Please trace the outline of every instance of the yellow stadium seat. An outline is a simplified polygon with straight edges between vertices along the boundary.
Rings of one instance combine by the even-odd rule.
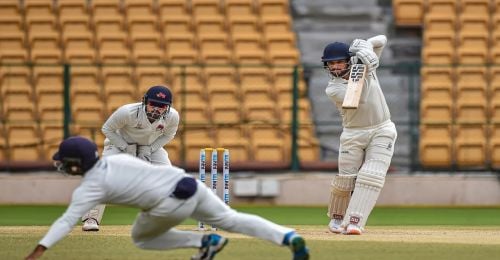
[[[459,125],[456,130],[455,149],[457,165],[460,168],[467,168],[471,167],[478,168],[484,168],[486,159],[486,133],[487,127],[484,125],[476,125],[472,124],[470,125]]]
[[[115,93],[127,93],[134,101],[138,97],[136,91],[135,85],[132,78],[133,74],[132,68],[127,66],[104,66],[102,69],[102,75],[104,95],[107,98],[111,98],[117,94]]]
[[[272,17],[289,16],[289,4],[288,0],[257,0],[256,2],[256,6],[258,10],[258,11],[262,17]]]
[[[211,103],[227,103],[236,104],[240,103],[240,94],[239,87],[237,81],[237,75],[236,71],[234,67],[206,67],[203,72],[209,99]]]
[[[393,3],[393,14],[397,26],[422,26],[422,19],[424,15],[424,0],[394,0]]]
[[[157,9],[155,6],[155,1],[133,0],[125,0],[123,3],[127,19],[129,22],[139,18],[149,17],[154,18],[155,21],[157,18]]]
[[[159,14],[161,22],[162,23],[167,19],[171,18],[172,17],[184,17],[189,18],[191,10],[190,9],[190,5],[188,1],[182,0],[157,0],[158,4]]]
[[[459,11],[461,15],[468,16],[484,16],[482,17],[489,15],[490,11],[490,0],[460,0],[459,7]]]
[[[189,34],[175,35],[177,34],[169,35],[164,35],[166,54],[166,61],[172,64],[178,65],[181,64],[195,64],[199,59],[198,51],[195,47],[195,42],[194,35]]]
[[[131,55],[127,45],[127,40],[126,36],[122,35],[115,34],[113,35],[109,35],[101,37],[98,43],[99,53],[99,61],[109,64],[111,63],[120,64],[124,64],[128,63],[131,59]]]
[[[210,109],[212,113],[212,119],[215,124],[238,124],[242,122],[243,118],[241,104],[233,103],[224,103],[210,102]]]
[[[457,117],[457,122],[462,123],[485,123],[487,119],[487,71],[485,67],[459,67],[457,70],[456,95]]]
[[[200,149],[208,147],[215,147],[216,141],[215,143],[215,138],[214,129],[210,127],[204,126],[188,126],[186,125],[183,130],[181,134],[185,141],[184,143],[186,152],[185,157],[187,162],[198,162],[199,158]]]
[[[44,20],[50,20],[54,22],[56,21],[56,15],[53,10],[55,9],[53,5],[53,1],[24,1],[25,18],[27,23],[29,24],[33,21]]]
[[[420,117],[422,123],[451,123],[454,115],[453,102],[452,100],[429,100],[425,99],[421,101],[420,108]]]
[[[249,154],[250,149],[250,145],[248,140],[248,136],[246,132],[244,127],[236,126],[221,126],[216,128],[215,134],[217,142],[216,143],[217,147],[222,147],[230,150],[230,162],[245,162],[250,160],[251,158]]]
[[[285,147],[285,143],[283,134],[279,127],[267,124],[263,125],[259,124],[257,125],[250,125],[248,132],[250,137],[250,141],[252,149],[253,157],[255,161],[270,162],[284,162],[289,161],[286,155]]]
[[[110,18],[115,18],[120,17],[118,18],[123,19],[123,14],[120,5],[120,1],[108,0],[94,0],[90,2],[91,4],[91,8],[93,15],[94,22],[98,22],[102,19],[106,20]]]
[[[228,25],[228,29],[233,38],[240,35],[247,35],[257,37],[261,37],[260,26],[257,17],[253,16],[227,16]]]
[[[312,118],[310,106],[309,101],[307,98],[302,98],[297,101],[297,118],[299,121],[299,123],[311,124],[312,122]],[[281,121],[285,123],[292,123],[293,104],[290,102],[279,103],[279,110],[281,117]]]
[[[194,30],[191,19],[189,16],[167,16],[162,19],[162,21],[161,25],[163,29],[164,35],[186,35],[190,36],[194,34]]]
[[[6,92],[15,93],[20,93],[18,92],[24,93],[28,96],[30,96],[32,92],[31,81],[31,74],[29,68],[25,67],[17,66],[10,66],[6,65],[1,67],[0,68],[0,86],[1,96],[5,96]]]
[[[220,3],[219,0],[191,0],[191,3],[192,13],[194,17],[211,16],[222,16],[222,8]]]
[[[52,157],[58,150],[60,142],[64,139],[64,129],[63,125],[62,120],[60,122],[46,123],[40,123],[40,127],[42,146],[42,159],[49,161],[52,161]]]
[[[261,122],[274,123],[278,123],[280,119],[280,114],[278,110],[273,103],[269,102],[270,103],[258,102],[245,102],[243,105],[243,119],[248,122]]]
[[[78,64],[92,64],[96,62],[97,58],[96,50],[95,49],[93,37],[89,37],[84,35],[76,35],[74,36],[67,36],[63,43],[64,45],[64,60],[69,63]]]
[[[266,55],[266,51],[262,43],[261,36],[252,34],[244,34],[240,35],[232,35],[232,42],[234,57],[236,61],[240,64],[265,64],[267,60]]]
[[[77,124],[73,125],[73,130],[72,134],[75,135],[79,135],[87,138],[91,140],[97,144],[98,150],[101,155],[103,149],[105,136],[104,135],[101,130],[102,124],[104,122],[97,124]]]
[[[256,13],[254,2],[253,0],[226,0],[224,1],[226,13],[229,17],[245,17],[254,16]]]
[[[423,67],[421,70],[421,98],[424,100],[447,101],[451,101],[453,97],[453,86],[455,77],[455,73],[454,68],[450,67]]]
[[[319,142],[315,136],[314,128],[312,124],[302,124],[302,121],[299,126],[297,136],[298,154],[300,162],[311,162],[320,160],[320,151]],[[292,132],[290,125],[286,125],[283,129],[284,135],[284,140],[286,144],[287,149],[291,152]]]
[[[137,36],[131,40],[132,54],[132,61],[139,64],[160,64],[164,62],[164,55],[163,46],[160,38],[156,37],[152,37],[145,35],[141,36]]]
[[[27,123],[25,124],[10,124],[6,125],[6,129],[9,146],[10,160],[13,161],[35,161],[40,159],[40,143],[41,143],[38,126],[34,123]]]
[[[194,21],[194,26],[196,29],[196,34],[200,37],[207,36],[205,35],[212,36],[219,36],[224,37],[227,33],[227,28],[224,17],[220,16],[203,16],[199,17],[196,17]]]
[[[58,6],[59,14],[59,20],[61,24],[64,24],[66,21],[76,19],[86,19],[88,20],[90,15],[89,11],[89,7],[87,5],[87,1],[75,0],[68,0],[64,1],[58,1],[56,2]]]
[[[231,50],[229,42],[227,35],[198,35],[198,45],[200,49],[200,55],[202,63],[211,64],[230,64],[232,61],[232,57]]]
[[[453,162],[452,141],[453,131],[451,125],[445,124],[437,124],[433,125],[420,125],[420,136],[419,153],[420,163],[425,167],[435,167],[450,168]]]
[[[268,97],[268,99],[275,100],[276,98],[276,92],[272,84],[272,80],[270,76],[267,68],[259,67],[239,67],[238,71],[242,96],[243,99],[250,102],[254,102],[258,100],[256,97],[251,98],[254,94],[261,98],[264,95]]]
[[[83,66],[73,65],[71,68],[71,82],[70,80],[71,88],[71,93],[73,94],[77,92],[81,93],[82,92],[87,92],[94,93],[97,95],[101,95],[101,88],[100,83],[101,79],[99,73],[98,68],[93,66],[89,66],[81,65]]]
[[[137,66],[133,69],[135,69],[135,76],[137,83],[139,95],[144,95],[145,93],[150,87],[158,85],[165,85],[172,90],[171,82],[167,77],[167,69],[163,66]],[[174,104],[177,103],[177,97],[175,97]]]

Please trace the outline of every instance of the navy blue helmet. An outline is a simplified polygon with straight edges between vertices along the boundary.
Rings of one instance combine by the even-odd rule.
[[[346,44],[341,42],[335,42],[327,45],[324,49],[322,59],[321,57],[322,62],[334,61],[339,60],[346,60],[350,59],[351,55],[350,51],[349,50],[349,45]]]
[[[62,171],[70,174],[77,175],[81,175],[93,167],[95,163],[99,160],[99,157],[97,147],[95,143],[84,137],[78,136],[74,136],[66,139],[60,143],[58,151],[53,155],[53,160],[58,161],[56,165],[59,171]]]
[[[154,110],[149,112],[146,110],[147,117],[153,120],[156,120],[165,115],[169,113],[173,98],[172,93],[168,87],[159,85],[158,86],[154,86],[150,88],[145,94],[143,98],[143,102],[144,106],[148,105],[155,108]],[[159,112],[156,108],[162,108],[167,109]]]
[[[321,59],[324,69],[328,71],[329,75],[333,78],[340,77],[346,77],[349,72],[350,66],[350,59],[352,55],[349,50],[349,46],[345,43],[339,42],[334,42],[327,45],[324,50],[323,55]],[[329,68],[328,63],[331,61],[345,61],[346,66],[342,69]]]

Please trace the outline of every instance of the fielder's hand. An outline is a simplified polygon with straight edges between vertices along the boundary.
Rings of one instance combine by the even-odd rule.
[[[29,255],[24,259],[27,260],[34,260],[40,258],[43,254],[46,249],[45,247],[41,245],[37,245],[37,246],[30,255]]]
[[[151,147],[147,145],[142,145],[144,146],[138,146],[138,150],[137,155],[138,158],[148,162],[151,162],[151,156],[152,150],[151,152]]]
[[[373,50],[361,49],[356,53],[356,57],[364,64],[367,66],[368,73],[378,68],[379,64],[379,59],[378,57]]]
[[[351,44],[349,51],[354,54],[361,50],[373,50],[373,45],[369,42],[365,40],[361,39],[355,39]]]

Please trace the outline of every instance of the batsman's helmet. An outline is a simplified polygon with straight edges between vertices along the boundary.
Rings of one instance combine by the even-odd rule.
[[[324,69],[327,70],[331,78],[341,77],[345,77],[348,73],[350,68],[350,63],[351,53],[349,50],[349,45],[341,42],[334,42],[327,45],[324,50],[323,55],[321,59]],[[334,70],[329,68],[327,63],[330,61],[346,61],[347,66],[343,69],[339,70]]]
[[[87,171],[92,168],[99,158],[97,147],[95,143],[84,137],[78,136],[74,136],[66,139],[60,143],[58,151],[53,155],[53,160],[57,161],[59,162],[55,165],[58,169],[60,171],[75,175],[83,175]]]
[[[168,108],[161,113],[157,113],[154,111],[148,112],[146,109],[146,113],[149,118],[156,120],[164,115],[169,113],[172,102],[173,96],[172,98],[172,93],[168,87],[159,85],[152,87],[147,91],[143,97],[143,106],[149,105],[154,107],[163,108]]]
[[[350,51],[349,50],[349,45],[346,44],[341,42],[335,42],[327,45],[324,50],[323,53],[321,60],[325,63],[329,61],[344,60],[350,59],[351,55]]]

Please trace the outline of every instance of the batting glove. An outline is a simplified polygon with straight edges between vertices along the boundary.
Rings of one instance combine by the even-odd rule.
[[[373,45],[369,42],[365,40],[361,39],[355,39],[351,44],[349,51],[354,54],[361,50],[373,50]]]
[[[364,64],[367,66],[368,73],[378,68],[379,64],[379,59],[378,57],[373,50],[361,49],[363,50],[359,50],[356,54],[356,57]]]
[[[151,152],[151,147],[147,145],[142,145],[144,146],[138,146],[138,154],[137,156],[138,158],[148,162],[151,162],[151,156],[152,150]]]

